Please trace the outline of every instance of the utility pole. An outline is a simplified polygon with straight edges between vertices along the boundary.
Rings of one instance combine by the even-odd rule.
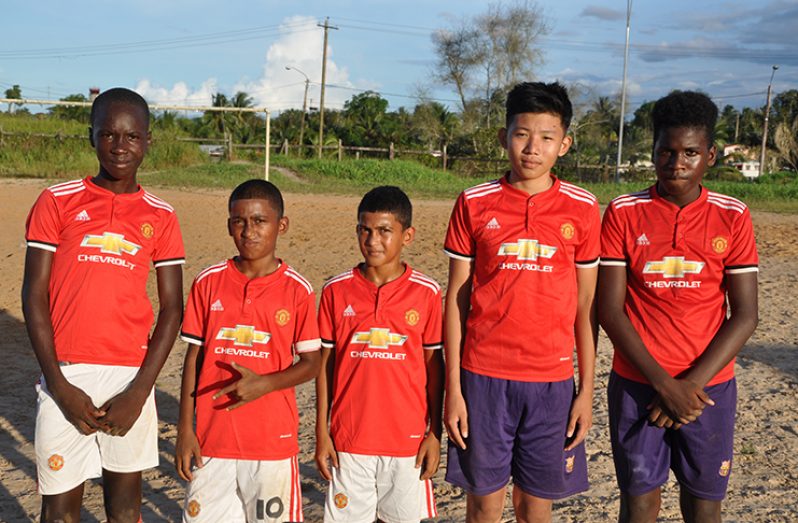
[[[769,115],[771,104],[771,96],[772,84],[775,73],[779,66],[774,64],[772,67],[772,72],[768,86],[767,92],[766,105],[764,116],[763,131],[761,149],[759,174],[760,176],[765,173],[766,151],[768,128]]]
[[[320,106],[319,140],[318,147],[318,158],[322,158],[323,146],[324,111],[325,84],[326,82],[326,69],[327,53],[328,31],[330,29],[339,29],[336,27],[329,25],[329,17],[325,17],[324,25],[318,24],[316,25],[324,28],[323,50],[322,73],[321,83]]]
[[[622,158],[623,138],[624,130],[626,94],[627,73],[630,35],[630,24],[632,5],[632,0],[627,0],[626,35],[622,86],[619,129],[619,136],[616,165],[615,182],[620,184],[620,169]]]
[[[298,144],[301,156],[305,156],[302,153],[304,131],[305,125],[305,121],[307,109],[307,101],[309,85],[310,81],[308,76],[302,71],[297,68],[290,66],[285,66],[285,70],[293,70],[302,74],[305,78],[305,85],[300,129],[299,142]]]

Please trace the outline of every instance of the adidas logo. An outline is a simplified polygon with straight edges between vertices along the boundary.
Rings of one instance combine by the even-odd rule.
[[[75,221],[90,221],[90,218],[86,210],[84,209],[75,217]]]
[[[636,245],[650,245],[650,242],[647,237],[645,233],[642,233],[636,240]]]
[[[501,227],[499,223],[495,217],[494,217],[485,225],[486,229],[493,230],[500,229]]]
[[[211,306],[211,311],[224,311],[224,308],[222,304],[220,299],[217,299]]]
[[[356,314],[353,308],[350,303],[344,311],[343,314],[344,317],[352,317],[356,315]]]

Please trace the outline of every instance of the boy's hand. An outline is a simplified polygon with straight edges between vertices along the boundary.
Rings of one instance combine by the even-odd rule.
[[[462,449],[466,450],[466,445],[464,440],[468,438],[468,416],[466,404],[463,396],[461,392],[447,392],[445,398],[444,419],[448,435],[451,440]]]
[[[440,461],[440,451],[441,441],[430,431],[422,442],[417,454],[415,466],[417,469],[421,469],[420,479],[425,480],[430,479],[437,471]]]
[[[52,396],[67,420],[83,435],[89,435],[94,433],[102,428],[99,419],[106,414],[104,410],[97,408],[93,403],[90,397],[81,389],[64,380],[64,384],[58,387],[49,389]]]
[[[140,416],[142,408],[147,398],[129,389],[108,400],[101,408],[106,414],[99,418],[103,432],[113,436],[125,436]]]
[[[212,397],[214,401],[225,395],[230,395],[233,401],[238,400],[237,402],[227,407],[228,411],[235,409],[272,391],[268,377],[259,374],[246,367],[235,362],[231,362],[232,368],[240,374],[240,378],[230,385],[223,388]]]
[[[337,452],[335,449],[334,444],[329,434],[317,434],[316,444],[315,459],[317,467],[322,477],[326,480],[330,481],[332,477],[330,465],[338,469],[339,466]]]
[[[673,428],[677,429],[682,425],[695,421],[707,405],[713,406],[714,402],[699,385],[689,380],[676,378],[669,380],[654,399],[647,407],[649,411],[648,420],[659,427]]]
[[[180,477],[186,481],[190,481],[194,478],[191,471],[192,467],[192,458],[198,468],[203,468],[200,445],[193,429],[184,430],[178,429],[177,439],[175,453],[175,463],[176,469]]]
[[[592,394],[586,391],[582,391],[577,395],[572,404],[569,419],[566,435],[566,440],[567,444],[563,450],[569,451],[576,447],[585,439],[588,432],[592,425]]]

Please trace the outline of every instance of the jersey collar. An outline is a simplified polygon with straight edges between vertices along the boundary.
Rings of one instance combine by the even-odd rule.
[[[379,287],[374,283],[366,278],[359,269],[359,264],[353,268],[354,278],[362,284],[366,286],[374,292],[380,291],[381,292],[392,292],[392,290],[398,287],[411,276],[413,271],[410,265],[403,261],[405,268],[404,272],[397,278]]]
[[[228,272],[233,280],[243,285],[249,285],[264,286],[269,285],[279,279],[285,272],[288,266],[283,260],[278,258],[279,266],[274,272],[265,276],[252,279],[250,279],[238,269],[232,257],[227,260]]]
[[[137,185],[137,191],[133,193],[127,193],[117,194],[96,184],[96,183],[92,181],[91,176],[87,176],[83,181],[85,187],[92,193],[102,197],[129,200],[133,200],[141,198],[144,195],[144,191],[140,185]]]
[[[507,171],[500,181],[503,190],[505,190],[508,195],[514,198],[522,199],[526,201],[533,198],[535,202],[540,202],[549,200],[555,197],[559,192],[561,184],[560,180],[553,174],[549,175],[553,183],[548,189],[535,195],[531,195],[525,191],[516,188],[509,183],[509,179],[510,171]]]
[[[649,189],[649,194],[652,200],[659,205],[669,208],[672,212],[681,212],[683,215],[695,212],[700,209],[707,200],[709,191],[705,186],[701,185],[700,186],[701,191],[697,199],[682,208],[667,200],[659,194],[656,188],[656,181]]]

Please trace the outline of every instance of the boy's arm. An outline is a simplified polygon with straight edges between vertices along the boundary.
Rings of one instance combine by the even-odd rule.
[[[437,471],[440,461],[440,451],[442,431],[442,413],[444,386],[444,364],[441,350],[424,350],[427,381],[427,403],[429,418],[429,431],[419,449],[416,460],[416,467],[421,469],[420,480],[430,479]]]
[[[337,452],[329,432],[329,418],[332,401],[335,360],[334,348],[323,347],[320,352],[321,366],[319,373],[316,379],[316,404],[317,408],[315,429],[316,433],[316,442],[315,459],[317,467],[322,477],[328,481],[333,479],[329,468],[330,464],[334,467],[338,468]]]
[[[220,390],[213,396],[214,400],[229,394],[235,403],[227,407],[228,411],[239,407],[264,395],[274,391],[290,388],[310,380],[317,376],[319,372],[321,358],[319,350],[298,353],[300,361],[282,371],[261,375],[248,368],[233,361],[230,365],[242,375],[238,380]]]
[[[175,453],[175,465],[178,473],[182,479],[190,482],[193,478],[191,471],[192,458],[198,467],[203,467],[201,451],[194,428],[194,417],[196,405],[196,392],[197,378],[201,364],[198,357],[201,350],[200,346],[188,343],[183,367],[177,438]]]
[[[472,282],[473,262],[450,258],[448,285],[445,301],[444,326],[445,365],[446,371],[446,389],[444,419],[449,437],[462,449],[466,448],[464,439],[468,437],[468,414],[460,383],[460,374],[461,356],[465,333],[465,327],[470,308],[470,300],[472,288]]]
[[[181,321],[183,308],[182,295],[182,265],[167,265],[156,268],[159,309],[156,325],[149,341],[147,353],[137,374],[130,386],[123,392],[107,401],[100,409],[107,412],[102,421],[106,424],[108,433],[112,435],[124,436],[139,416],[142,408],[154,385],[158,375],[168,356],[174,343]]]
[[[648,351],[626,314],[624,306],[627,289],[626,267],[612,266],[600,266],[598,296],[598,310],[599,322],[617,349],[641,372],[658,394],[667,412],[650,412],[649,420],[661,427],[669,427],[694,421],[701,413],[706,405],[711,405],[712,401],[699,385],[689,380],[678,380],[672,377],[662,368]]]
[[[49,283],[53,256],[52,252],[39,248],[29,247],[26,252],[26,256],[22,290],[22,307],[29,339],[45,379],[48,390],[67,419],[84,435],[92,434],[101,428],[101,423],[97,420],[105,413],[96,407],[84,391],[68,382],[61,372],[54,345],[53,330],[49,305]]]
[[[578,392],[571,409],[568,428],[566,435],[570,442],[564,450],[571,450],[584,440],[592,424],[592,405],[593,401],[596,347],[598,332],[598,327],[595,304],[595,293],[598,275],[598,267],[577,268],[577,311],[574,325],[579,379]]]

